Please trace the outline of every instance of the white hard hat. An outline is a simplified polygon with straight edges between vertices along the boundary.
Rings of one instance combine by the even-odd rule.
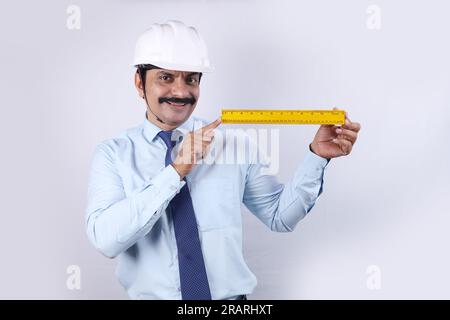
[[[133,66],[149,64],[165,69],[181,71],[206,72],[212,72],[214,69],[210,62],[206,45],[201,36],[195,28],[186,26],[183,22],[171,20],[163,24],[155,23],[138,38],[136,45]]]

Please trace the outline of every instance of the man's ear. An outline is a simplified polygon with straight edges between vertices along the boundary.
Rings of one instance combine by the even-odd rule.
[[[135,86],[137,90],[140,97],[143,98],[144,98],[144,91],[143,84],[142,82],[139,74],[137,70],[135,74],[135,80],[134,78],[135,84]]]

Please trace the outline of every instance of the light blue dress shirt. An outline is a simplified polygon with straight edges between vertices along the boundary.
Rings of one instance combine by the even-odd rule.
[[[181,299],[176,241],[171,215],[167,205],[185,183],[171,165],[165,167],[166,144],[156,135],[161,129],[145,119],[143,123],[99,144],[94,153],[89,181],[86,225],[88,237],[97,250],[109,258],[119,257],[116,275],[132,299]],[[241,202],[273,232],[291,232],[298,222],[311,210],[322,191],[324,171],[329,161],[309,151],[288,184],[284,185],[278,182],[275,176],[262,170],[268,166],[267,159],[250,154],[246,161],[232,164],[197,164],[186,177],[196,215],[202,249],[208,278],[213,299],[233,299],[240,295],[252,293],[258,282],[243,258]],[[204,126],[206,122],[192,116],[176,131],[182,135]],[[230,145],[230,138],[243,138],[247,147],[254,143],[248,134],[243,133],[221,139],[214,139],[212,143],[220,143],[224,150]],[[216,129],[224,132],[223,124]]]

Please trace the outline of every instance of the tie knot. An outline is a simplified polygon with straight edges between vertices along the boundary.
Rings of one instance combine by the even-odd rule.
[[[172,141],[172,135],[173,131],[171,130],[169,131],[160,131],[158,134],[159,137],[163,140],[167,147],[167,148],[172,149],[174,146],[176,142],[177,141]]]

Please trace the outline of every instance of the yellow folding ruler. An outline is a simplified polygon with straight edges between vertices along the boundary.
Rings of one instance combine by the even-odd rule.
[[[345,110],[282,110],[278,109],[270,110],[266,109],[262,110],[256,109],[222,109],[222,123],[237,124],[311,124],[326,124],[331,125],[344,124],[345,120]]]

